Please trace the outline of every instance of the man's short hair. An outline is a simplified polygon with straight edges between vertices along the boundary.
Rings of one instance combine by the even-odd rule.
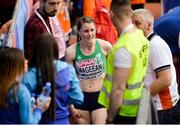
[[[130,9],[131,11],[131,4],[130,0],[112,0],[111,5],[110,7],[112,12],[118,16],[119,18],[123,16],[121,15],[128,15],[129,11]]]

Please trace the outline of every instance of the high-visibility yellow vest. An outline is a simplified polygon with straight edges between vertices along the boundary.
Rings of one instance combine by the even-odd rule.
[[[107,71],[102,90],[101,91],[99,97],[98,102],[103,105],[107,108],[109,108],[109,96],[111,92],[112,86],[112,78],[114,70],[114,58],[116,51],[120,48],[126,48],[128,52],[130,52],[132,56],[132,63],[130,71],[130,75],[127,82],[123,97],[123,102],[119,109],[119,110],[118,114],[124,116],[135,117],[137,114],[139,102],[140,98],[141,98],[143,85],[143,80],[146,74],[147,64],[148,64],[149,48],[149,42],[144,36],[142,31],[140,30],[136,30],[135,32],[131,33],[126,33],[120,37],[115,45],[112,50],[107,59]]]

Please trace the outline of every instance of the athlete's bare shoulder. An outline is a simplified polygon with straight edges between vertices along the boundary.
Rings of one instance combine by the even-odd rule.
[[[77,43],[74,43],[74,44],[70,46],[66,49],[66,53],[65,58],[66,56],[66,60],[68,63],[72,63],[75,58],[76,51],[76,47]]]
[[[106,55],[111,51],[112,47],[112,44],[111,46],[110,42],[100,39],[97,39],[101,47],[104,54]]]

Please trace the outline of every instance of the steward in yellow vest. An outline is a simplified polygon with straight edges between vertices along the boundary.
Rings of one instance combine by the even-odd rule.
[[[146,72],[148,62],[149,50],[149,41],[145,37],[142,31],[135,28],[136,27],[132,24],[130,11],[129,0],[124,0],[124,2],[115,2],[119,0],[113,0],[111,4],[111,16],[112,20],[116,26],[120,34],[119,38],[112,50],[107,59],[107,71],[102,90],[99,96],[98,102],[103,105],[108,109],[108,116],[107,120],[111,122],[115,120],[113,123],[124,123],[128,124],[131,123],[135,123],[139,105],[139,102],[142,95],[143,82]],[[116,67],[114,62],[117,58],[116,54],[118,50],[124,48],[130,54],[131,60],[131,66],[128,68],[120,67]],[[132,118],[132,122],[120,122],[124,120],[118,118],[116,121],[117,116],[122,116],[123,118],[129,118],[125,121],[127,121]],[[122,27],[124,23],[127,27]],[[119,17],[119,19],[116,18]],[[121,85],[124,84],[124,86]],[[129,15],[128,13],[129,10]]]
[[[108,55],[107,62],[107,71],[102,90],[99,97],[99,103],[100,103],[108,108],[109,108],[109,96],[111,92],[112,86],[112,78],[114,67],[113,65],[115,52],[120,48],[124,47],[131,53],[133,58],[132,62],[133,62],[130,73],[127,83],[123,98],[123,102],[120,109],[118,113],[119,115],[128,116],[136,116],[137,114],[139,101],[141,97],[141,93],[143,86],[143,78],[145,77],[146,73],[148,58],[149,50],[149,46],[148,42],[149,42],[144,36],[142,32],[143,31],[137,30],[136,32],[128,34],[129,33],[124,34],[123,36],[118,39],[117,44],[113,47],[112,52]]]

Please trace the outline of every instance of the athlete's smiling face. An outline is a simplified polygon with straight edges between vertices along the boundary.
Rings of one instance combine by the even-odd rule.
[[[95,39],[96,29],[95,28],[95,24],[93,23],[84,23],[81,28],[79,32],[79,34],[81,37],[82,41],[88,41],[86,42],[90,41],[89,42]]]

